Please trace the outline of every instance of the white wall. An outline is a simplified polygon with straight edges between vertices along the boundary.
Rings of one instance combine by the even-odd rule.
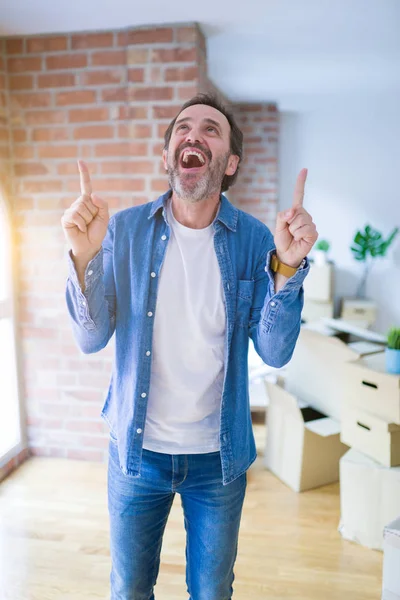
[[[313,217],[321,238],[327,238],[331,243],[331,258],[336,262],[336,296],[354,295],[361,272],[361,266],[353,259],[350,248],[355,231],[368,223],[381,231],[386,238],[394,226],[400,225],[400,98],[377,98],[367,97],[344,101],[327,102],[323,108],[306,113],[281,113],[280,163],[280,210],[291,205],[294,184],[298,171],[303,167],[308,167],[309,171],[306,189],[305,207]],[[374,329],[383,333],[392,325],[400,326],[400,232],[386,259],[377,259],[370,274],[366,294],[378,302],[379,316]]]

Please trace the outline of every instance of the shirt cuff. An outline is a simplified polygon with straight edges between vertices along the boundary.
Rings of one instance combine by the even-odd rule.
[[[88,264],[85,271],[84,281],[85,283],[85,292],[90,288],[99,276],[103,276],[103,248],[102,247],[98,253],[95,256]],[[82,294],[81,287],[76,270],[76,268],[72,256],[72,250],[68,250],[68,258],[69,278],[73,283],[76,288],[78,288]]]
[[[310,266],[308,258],[306,257],[303,265],[300,266],[294,275],[287,280],[283,289],[288,287],[298,289],[302,286],[305,278],[309,272]],[[271,257],[276,251],[275,247],[268,252],[266,262],[265,270],[269,276],[270,282],[273,285],[272,289],[275,289],[274,285],[275,283],[275,272],[271,268]]]

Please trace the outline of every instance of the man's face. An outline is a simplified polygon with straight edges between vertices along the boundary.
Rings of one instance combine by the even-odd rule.
[[[194,203],[220,192],[223,178],[225,174],[232,175],[236,170],[239,158],[230,154],[230,124],[224,115],[214,108],[206,105],[195,105],[185,109],[179,115],[174,125],[169,145],[168,150],[163,152],[164,165],[168,172],[169,184],[177,196]]]

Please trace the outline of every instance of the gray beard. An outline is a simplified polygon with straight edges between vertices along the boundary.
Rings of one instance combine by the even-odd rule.
[[[210,163],[208,171],[203,174],[200,179],[189,179],[181,178],[178,169],[178,163],[176,160],[172,166],[168,160],[168,176],[169,184],[174,193],[181,199],[190,203],[197,203],[215,194],[220,194],[222,184],[229,158],[230,152],[225,155],[221,156]]]

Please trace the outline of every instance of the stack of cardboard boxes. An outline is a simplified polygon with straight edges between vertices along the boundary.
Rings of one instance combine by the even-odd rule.
[[[347,364],[345,371],[345,393],[342,404],[341,427],[341,441],[352,448],[342,457],[340,467],[341,497],[341,518],[340,531],[344,537],[371,548],[382,549],[384,527],[400,515],[400,376],[386,373],[384,352],[362,357]]]
[[[315,322],[324,318],[333,318],[335,310],[334,305],[334,263],[329,261],[319,264],[311,260],[309,273],[304,282],[304,307],[302,313],[303,322]],[[341,299],[339,308],[340,318],[349,323],[359,324],[360,327],[367,329],[375,322],[377,315],[377,306],[375,302],[369,299],[354,297],[346,297]]]
[[[385,549],[382,600],[400,600],[400,376],[387,373],[385,368],[384,337],[360,328],[340,320],[326,319],[323,325],[303,325],[292,360],[275,383],[266,383],[269,398],[265,466],[295,491],[300,492],[326,484],[340,480],[341,516],[339,530],[344,538],[374,549]]]
[[[269,398],[265,465],[285,483],[297,492],[303,491],[340,480],[341,514],[339,529],[343,537],[371,548],[382,549],[384,527],[400,516],[400,376],[386,373],[384,345],[370,341],[372,334],[366,330],[364,340],[360,331],[358,336],[341,334],[338,330],[326,330],[323,334],[303,326],[292,358],[283,376],[279,377],[277,383],[266,383]]]
[[[265,459],[265,465],[284,482],[296,491],[303,491],[339,480],[339,459],[348,450],[348,446],[340,438],[341,403],[345,393],[345,369],[348,362],[358,359],[367,354],[381,351],[383,346],[363,340],[350,341],[350,337],[328,329],[321,333],[303,326],[292,359],[287,367],[285,375],[276,384],[267,382],[269,401],[267,420],[267,435]]]
[[[309,322],[317,321],[321,318],[334,316],[333,287],[333,278],[334,274],[332,261],[319,265],[310,260],[310,271],[304,282],[304,307],[302,313],[302,317],[304,321]]]

